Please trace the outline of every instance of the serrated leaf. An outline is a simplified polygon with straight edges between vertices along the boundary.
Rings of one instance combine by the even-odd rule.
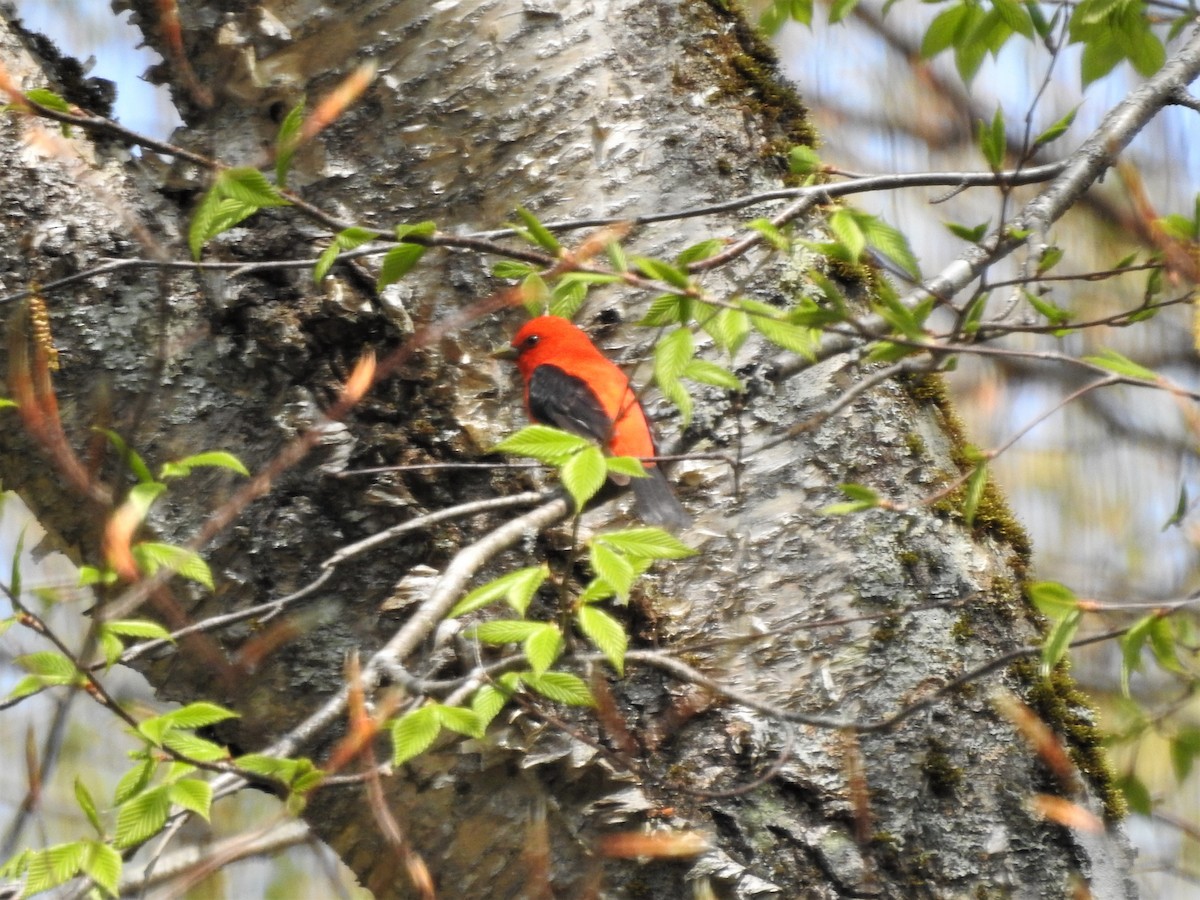
[[[117,895],[123,867],[122,857],[116,850],[104,843],[97,841],[88,841],[86,845],[86,851],[80,865],[81,871],[90,878],[107,893],[113,896]]]
[[[201,584],[210,590],[215,588],[211,572],[207,564],[197,552],[188,548],[154,542],[140,542],[131,548],[132,554],[140,570],[147,575],[154,575],[161,567],[173,571],[183,577]]]
[[[1121,684],[1122,693],[1127,699],[1130,695],[1130,679],[1132,674],[1141,669],[1141,651],[1150,635],[1151,626],[1156,618],[1156,614],[1150,614],[1135,622],[1119,641],[1122,651]]]
[[[1196,758],[1200,753],[1200,729],[1184,725],[1170,741],[1170,748],[1172,763],[1177,782],[1182,783],[1190,775]]]
[[[393,745],[393,765],[398,766],[421,754],[433,744],[441,730],[441,719],[438,709],[434,706],[424,706],[406,714],[393,722],[391,726]]]
[[[397,241],[403,241],[410,236],[423,237],[432,237],[436,232],[436,222],[429,220],[424,220],[420,222],[397,225],[394,229],[394,235]]]
[[[746,227],[757,232],[775,249],[781,251],[787,251],[791,245],[790,239],[776,226],[767,219],[763,218],[757,218],[747,223]]]
[[[690,264],[710,257],[721,251],[725,245],[723,241],[716,239],[709,239],[692,245],[681,252],[676,258],[676,266],[685,267]]]
[[[1189,505],[1189,497],[1186,483],[1181,485],[1180,491],[1175,508],[1171,516],[1163,525],[1161,531],[1165,531],[1171,527],[1180,525],[1183,521],[1187,514]]]
[[[681,290],[687,290],[691,287],[688,274],[683,270],[663,261],[641,256],[635,256],[632,261],[641,272],[648,277],[665,283]]]
[[[674,382],[678,380],[694,356],[694,340],[690,331],[685,328],[678,328],[664,336],[656,345],[654,351],[654,366],[655,376],[660,386],[665,382]]]
[[[622,456],[618,457],[605,457],[606,468],[609,473],[632,478],[639,478],[650,477],[644,465],[640,460],[634,457]]]
[[[483,622],[469,628],[463,634],[469,638],[474,638],[484,643],[497,645],[511,643],[521,643],[542,628],[544,623],[526,620],[503,619]]]
[[[744,343],[750,332],[751,328],[748,315],[742,310],[724,308],[703,322],[702,327],[713,339],[719,347],[733,357]]]
[[[805,145],[796,145],[789,150],[787,159],[790,173],[796,175],[808,175],[816,173],[821,170],[822,163],[819,156],[813,148]]]
[[[1058,620],[1077,610],[1078,605],[1075,593],[1060,583],[1048,581],[1032,583],[1026,588],[1030,600],[1041,613],[1052,620]]]
[[[517,207],[516,213],[526,227],[528,236],[532,242],[556,256],[561,252],[561,245],[549,230],[529,211],[523,207]]]
[[[597,602],[615,596],[616,593],[612,586],[602,578],[596,576],[588,584],[578,597],[577,600],[580,604]]]
[[[618,596],[623,599],[627,598],[636,574],[632,565],[623,555],[618,553],[610,545],[597,541],[590,546],[589,558],[593,571],[615,590]]]
[[[1040,671],[1042,678],[1048,678],[1051,672],[1066,653],[1075,634],[1082,616],[1081,610],[1076,609],[1055,622],[1048,634],[1042,649]]]
[[[99,817],[94,799],[81,779],[77,776],[74,781],[74,794],[78,805],[93,828],[102,839],[104,835],[104,829]]]
[[[991,124],[980,122],[978,133],[978,140],[983,157],[993,171],[997,171],[1002,168],[1007,150],[1007,144],[1004,117],[1001,109],[997,108]]]
[[[171,802],[183,808],[192,811],[208,821],[212,798],[212,788],[209,783],[196,779],[181,779],[168,787],[168,796]]]
[[[470,737],[479,738],[483,736],[483,725],[478,714],[474,710],[456,706],[447,706],[439,704],[435,706],[442,726],[457,733]]]
[[[551,300],[549,308],[549,314],[568,319],[572,319],[582,307],[587,297],[588,285],[582,281],[563,278],[555,286],[551,294]]]
[[[674,294],[660,295],[652,301],[646,313],[637,324],[648,327],[658,327],[676,324],[682,325],[690,321],[693,306],[691,298]]]
[[[702,383],[724,388],[731,391],[740,392],[745,390],[743,383],[731,372],[719,365],[703,359],[695,358],[686,364],[682,374],[684,378]]]
[[[75,876],[80,870],[87,851],[85,841],[52,846],[42,850],[30,852],[28,856],[25,883],[20,896],[27,897],[61,885]]]
[[[681,559],[696,555],[697,551],[687,546],[671,534],[660,528],[648,526],[601,533],[593,540],[598,543],[602,543],[627,556],[649,559]]]
[[[149,782],[156,767],[155,761],[149,759],[145,759],[123,774],[119,780],[114,792],[114,803],[120,804],[142,791]]]
[[[110,429],[95,429],[104,434],[121,459],[129,468],[140,483],[153,483],[155,480],[142,457],[130,448],[121,436],[116,432]]]
[[[278,191],[258,169],[250,167],[238,167],[224,170],[217,177],[215,187],[223,196],[240,201],[244,204],[258,208],[290,205],[290,201],[281,196]]]
[[[967,489],[963,507],[963,516],[965,524],[969,527],[973,526],[975,515],[987,484],[988,474],[986,463],[977,465],[967,482]]]
[[[849,498],[849,502],[829,505],[821,510],[822,515],[843,515],[877,507],[881,501],[877,492],[860,484],[850,483],[843,483],[838,485],[839,489]]]
[[[1079,106],[1076,107],[1037,136],[1034,142],[1034,148],[1043,146],[1055,140],[1067,131],[1073,123]]]
[[[1104,348],[1099,355],[1085,356],[1084,361],[1122,376],[1147,381],[1157,381],[1159,376],[1155,372],[1136,363],[1114,350]]]
[[[403,243],[389,250],[383,259],[376,287],[380,291],[404,277],[420,260],[426,252],[428,248],[424,245],[412,243]]]
[[[1156,661],[1163,670],[1177,674],[1182,674],[1184,670],[1179,661],[1176,649],[1176,639],[1169,619],[1162,616],[1156,616],[1150,624],[1148,631],[1150,647]]]
[[[233,718],[239,717],[238,713],[207,701],[198,701],[164,714],[158,718],[168,723],[174,728],[194,729],[210,725]]]
[[[492,275],[497,278],[519,280],[537,272],[530,264],[508,260],[500,260],[492,266]]]
[[[990,224],[990,220],[977,226],[970,227],[960,224],[947,222],[943,223],[948,230],[956,236],[971,243],[978,243],[986,234]]]
[[[523,281],[521,287],[521,294],[523,306],[531,316],[538,316],[544,314],[548,309],[550,298],[550,291],[541,275],[536,272],[531,272]]]
[[[230,753],[225,747],[200,737],[189,731],[167,730],[162,737],[162,746],[189,759],[199,762],[212,762],[230,759]]]
[[[923,36],[919,54],[925,59],[929,59],[954,45],[958,40],[971,9],[968,3],[959,3],[946,9],[934,18]]]
[[[1150,793],[1143,782],[1131,771],[1118,779],[1117,784],[1124,796],[1127,804],[1131,811],[1140,815],[1148,817],[1153,814],[1153,803]]]
[[[585,682],[578,677],[569,673],[552,671],[539,675],[532,673],[521,673],[520,680],[532,690],[553,701],[574,706],[593,706],[595,702]]]
[[[523,643],[522,648],[531,668],[536,674],[540,675],[547,671],[556,660],[561,652],[564,646],[561,632],[557,626],[552,624],[541,624],[539,628],[531,633]]]
[[[585,438],[543,425],[530,425],[492,447],[492,452],[531,457],[554,466],[564,465],[572,456],[591,444]]]
[[[749,321],[752,327],[775,345],[815,361],[815,353],[819,340],[819,332],[807,327],[796,325],[778,318],[778,311],[766,304],[744,299],[740,302],[749,315]]]
[[[1066,324],[1071,320],[1072,314],[1053,303],[1042,298],[1029,291],[1022,291],[1023,296],[1037,312],[1046,318],[1049,324],[1059,326]]]
[[[189,476],[193,468],[202,467],[223,468],[244,476],[249,476],[249,472],[239,458],[233,454],[225,451],[206,451],[164,464],[160,474],[160,480]]]
[[[76,680],[82,676],[75,664],[67,657],[57,651],[39,651],[18,656],[13,661],[18,667],[41,679],[48,684],[65,684]]]
[[[126,637],[171,640],[170,634],[164,627],[157,623],[145,620],[114,620],[106,622],[101,626],[103,630]]]
[[[605,655],[619,675],[623,675],[624,659],[628,644],[628,636],[620,622],[604,611],[592,605],[581,605],[577,611],[577,619],[580,629],[587,639]]]
[[[858,217],[850,210],[844,208],[833,211],[828,220],[828,224],[837,242],[846,248],[848,258],[853,261],[859,260],[866,247],[867,241]]]
[[[484,607],[503,598],[519,614],[523,616],[534,595],[545,580],[549,573],[548,567],[544,564],[539,566],[524,568],[502,576],[468,593],[448,614],[449,619],[459,617]]]
[[[921,281],[921,274],[919,264],[905,235],[893,226],[874,216],[860,217],[868,244],[878,252],[889,259],[903,270],[913,281]]]
[[[281,188],[286,186],[288,176],[297,146],[296,142],[303,120],[305,101],[302,99],[289,111],[282,121],[278,130],[275,143],[276,153],[275,167],[276,181]]]
[[[119,848],[126,848],[139,845],[159,832],[165,824],[170,808],[167,786],[160,786],[148,790],[133,797],[118,808],[114,845]]]
[[[506,694],[492,685],[483,685],[476,692],[471,701],[471,707],[478,719],[482,733],[490,723],[509,701]]]
[[[577,511],[581,511],[589,500],[598,492],[605,482],[608,472],[603,452],[597,447],[589,443],[570,458],[561,468],[560,474],[563,485],[571,495]]]

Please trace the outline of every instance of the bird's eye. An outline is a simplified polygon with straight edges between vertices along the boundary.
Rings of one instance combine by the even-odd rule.
[[[529,336],[522,342],[521,347],[522,351],[531,349],[539,343],[540,336],[535,334]]]

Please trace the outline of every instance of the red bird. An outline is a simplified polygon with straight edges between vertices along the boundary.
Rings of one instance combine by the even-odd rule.
[[[657,453],[648,420],[623,371],[603,355],[586,334],[565,318],[546,315],[529,320],[514,336],[510,346],[496,355],[515,361],[524,383],[525,402],[530,419],[597,441],[615,456],[653,457]],[[675,497],[661,469],[654,462],[644,462],[648,477],[632,479],[638,513],[647,523],[673,529],[684,527],[690,519]]]

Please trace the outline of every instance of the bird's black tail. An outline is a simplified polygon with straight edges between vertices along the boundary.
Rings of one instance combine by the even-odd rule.
[[[647,477],[632,479],[632,486],[635,496],[637,513],[646,523],[674,531],[680,530],[691,523],[691,518],[678,501],[661,469],[655,465],[646,465]]]

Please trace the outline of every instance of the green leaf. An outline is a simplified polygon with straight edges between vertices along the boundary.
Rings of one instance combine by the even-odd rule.
[[[535,273],[536,269],[529,264],[510,260],[500,260],[492,266],[492,275],[497,278],[519,280]]]
[[[580,605],[577,611],[577,620],[581,631],[608,659],[620,676],[624,674],[624,659],[628,643],[628,636],[620,622],[594,605]]]
[[[171,640],[170,634],[164,627],[157,623],[145,620],[114,620],[103,623],[102,629],[124,637]]]
[[[621,456],[623,457],[605,457],[606,468],[609,473],[632,478],[639,478],[648,477],[649,474],[640,460],[634,457]]]
[[[81,869],[87,853],[87,842],[81,841],[48,847],[43,850],[30,852],[27,858],[26,878],[20,897],[27,897],[53,888],[63,884],[75,876]]]
[[[993,6],[1001,19],[1011,30],[1027,38],[1032,38],[1034,34],[1034,26],[1030,15],[1025,6],[1015,0],[992,0]]]
[[[555,286],[552,292],[549,310],[550,314],[569,319],[573,318],[586,301],[588,286],[585,282],[575,279],[564,277]]]
[[[251,167],[239,167],[224,170],[218,175],[215,187],[221,191],[223,196],[238,200],[247,205],[261,208],[291,205],[290,201],[286,200],[258,169]]]
[[[207,564],[197,552],[184,547],[153,542],[140,542],[131,548],[132,554],[140,570],[147,575],[154,575],[161,567],[173,571],[183,577],[201,584],[210,590],[214,589],[212,574]]]
[[[692,314],[693,302],[691,298],[673,294],[666,294],[655,298],[651,303],[645,315],[637,324],[642,326],[655,327],[677,324],[683,325],[690,321]]]
[[[560,474],[563,485],[571,495],[577,511],[581,511],[585,505],[602,487],[607,477],[607,467],[604,456],[600,448],[589,443],[572,456],[562,467]]]
[[[720,252],[725,246],[723,241],[716,239],[709,239],[690,246],[681,252],[676,258],[676,266],[685,267],[690,264],[713,256]]]
[[[325,277],[341,252],[353,249],[367,242],[377,239],[382,235],[378,232],[353,226],[338,233],[329,247],[322,252],[314,269],[314,282],[319,284]]]
[[[594,446],[585,438],[543,425],[530,425],[505,439],[492,448],[492,452],[531,457],[554,466],[562,466],[575,454],[589,446]]]
[[[137,846],[155,835],[163,828],[170,810],[170,800],[167,786],[160,786],[136,795],[121,805],[118,809],[114,842],[116,847],[123,848]]]
[[[977,226],[970,227],[960,224],[947,222],[943,223],[950,232],[960,238],[971,243],[979,243],[986,234],[990,224],[990,220]]]
[[[159,716],[173,728],[194,729],[218,723],[233,718],[239,717],[238,713],[207,701],[198,701]]]
[[[1187,514],[1189,505],[1189,497],[1186,483],[1181,485],[1180,491],[1175,509],[1171,516],[1163,525],[1161,531],[1165,531],[1174,526],[1179,526],[1183,521]]]
[[[634,256],[633,261],[634,265],[646,276],[685,291],[690,288],[690,280],[687,272],[663,261],[641,256]]]
[[[809,175],[821,171],[822,163],[819,156],[813,148],[805,145],[796,145],[788,153],[788,164],[790,173],[796,175]]]
[[[417,263],[421,259],[428,249],[425,245],[410,243],[403,243],[388,251],[383,259],[376,287],[379,291],[403,278]]]
[[[1083,357],[1084,361],[1124,377],[1148,381],[1157,381],[1159,376],[1151,370],[1137,364],[1116,351],[1109,349],[1103,349],[1099,355]]]
[[[627,599],[636,574],[632,565],[626,557],[614,551],[611,546],[595,540],[590,547],[589,558],[593,571],[615,590],[620,599]]]
[[[471,707],[478,719],[481,734],[508,702],[508,696],[493,685],[483,685],[476,692],[471,701]]]
[[[214,762],[230,759],[230,754],[227,748],[213,742],[197,736],[189,731],[179,731],[169,730],[162,736],[162,746],[189,759],[199,762]]]
[[[595,702],[585,682],[577,676],[563,672],[550,671],[540,675],[532,673],[521,673],[520,680],[532,690],[553,701],[574,706],[593,706]]]
[[[459,617],[484,607],[502,598],[519,614],[524,616],[529,604],[539,588],[548,576],[549,570],[546,564],[524,568],[502,576],[468,593],[448,614],[449,619]]]
[[[1148,631],[1150,647],[1156,661],[1163,670],[1177,674],[1181,674],[1185,671],[1179,661],[1176,650],[1176,640],[1172,627],[1171,620],[1164,616],[1156,616],[1151,623]]]
[[[74,795],[81,810],[99,837],[104,838],[104,829],[99,817],[94,799],[81,779],[77,776],[74,781]]]
[[[849,502],[838,503],[827,506],[820,511],[822,515],[843,515],[858,512],[877,507],[880,502],[880,497],[875,491],[862,485],[853,483],[842,483],[837,487],[849,498]]]
[[[161,480],[189,476],[193,468],[202,467],[224,468],[244,476],[249,476],[249,472],[243,463],[234,455],[225,451],[208,451],[185,457],[179,460],[166,463],[162,468],[160,475]]]
[[[702,329],[712,337],[716,345],[733,357],[743,344],[750,333],[751,327],[748,315],[742,310],[722,308],[702,323]]]
[[[1141,651],[1150,634],[1153,623],[1158,617],[1153,613],[1138,620],[1119,640],[1122,650],[1121,685],[1122,693],[1127,699],[1130,695],[1130,680],[1132,673],[1141,670]]]
[[[1170,750],[1173,767],[1177,782],[1182,784],[1191,772],[1196,758],[1200,753],[1200,729],[1193,726],[1184,726],[1170,739]]]
[[[479,623],[465,630],[464,635],[468,638],[474,638],[484,643],[498,645],[523,642],[543,627],[544,623],[526,620],[503,619]]]
[[[142,457],[130,448],[118,433],[110,429],[95,429],[105,435],[122,460],[130,469],[140,483],[153,483],[155,480]]]
[[[919,264],[910,246],[907,238],[902,232],[875,216],[859,215],[859,222],[865,233],[867,243],[878,252],[889,259],[903,270],[913,281],[918,281],[922,278]]]
[[[615,596],[616,592],[611,585],[602,578],[596,576],[588,584],[582,593],[578,596],[577,601],[582,604],[595,602]]]
[[[122,775],[114,791],[114,803],[120,804],[142,791],[148,785],[157,765],[152,759],[147,758]]]
[[[534,243],[557,257],[561,250],[561,245],[553,235],[533,214],[523,207],[518,207],[516,213],[526,227],[528,236]]]
[[[682,373],[683,377],[691,380],[724,388],[731,391],[740,392],[745,390],[743,383],[731,372],[719,365],[705,360],[696,358],[688,362]]]
[[[85,853],[81,862],[81,871],[111,896],[117,896],[123,865],[122,857],[116,850],[104,843],[97,841],[88,841],[85,846]]]
[[[752,327],[771,343],[809,359],[815,361],[815,351],[819,343],[820,333],[814,329],[797,325],[781,320],[776,309],[764,303],[743,299],[741,304],[749,315],[749,321]]]
[[[1101,34],[1087,41],[1082,52],[1080,64],[1081,87],[1085,89],[1088,85],[1111,72],[1126,56],[1126,46],[1115,34]]]
[[[677,382],[694,356],[694,338],[687,328],[679,328],[670,332],[657,342],[654,351],[654,365],[655,377],[660,387],[665,383]]]
[[[442,726],[450,730],[468,737],[479,738],[483,737],[484,726],[478,714],[473,710],[462,707],[437,704],[436,707],[439,720]]]
[[[281,187],[285,187],[297,145],[297,139],[303,120],[305,102],[302,98],[287,114],[281,123],[277,133],[275,145],[276,151],[275,171],[277,184]]]
[[[829,18],[829,24],[836,24],[842,21],[853,9],[857,4],[859,0],[833,0],[830,7]]]
[[[24,92],[24,96],[29,100],[42,106],[55,111],[67,114],[71,113],[71,106],[63,97],[51,90],[44,88],[33,88]]]
[[[397,225],[394,229],[394,236],[397,241],[404,241],[409,237],[421,237],[425,238],[432,237],[436,232],[436,222],[429,220],[423,220],[421,222]]]
[[[1117,785],[1124,795],[1127,805],[1132,812],[1148,817],[1153,814],[1153,802],[1150,794],[1144,783],[1131,770],[1116,781]]]
[[[993,171],[1002,169],[1007,151],[1007,142],[1005,124],[1002,110],[998,107],[990,125],[981,122],[978,131],[978,141],[983,157]]]
[[[531,316],[538,316],[547,312],[550,300],[550,291],[541,275],[536,272],[532,272],[522,281],[521,294],[524,307]]]
[[[1054,141],[1068,130],[1073,123],[1079,106],[1077,106],[1064,116],[1049,127],[1035,138],[1034,145],[1035,149]]]
[[[968,22],[972,8],[968,3],[960,3],[949,7],[934,18],[922,39],[920,50],[921,57],[928,60],[957,43],[965,25]]]
[[[852,261],[860,260],[867,244],[867,240],[859,219],[850,209],[842,208],[833,212],[829,218],[828,224],[837,242],[845,247],[847,257]]]
[[[1042,678],[1048,678],[1053,669],[1065,655],[1076,632],[1083,613],[1077,609],[1055,622],[1047,636],[1042,650],[1040,670]]]
[[[967,483],[967,489],[963,509],[963,516],[965,524],[970,528],[973,524],[977,510],[987,484],[988,476],[988,471],[986,463],[981,463],[976,466]]]
[[[1029,599],[1041,613],[1052,620],[1059,620],[1079,609],[1075,593],[1060,583],[1048,581],[1043,581],[1030,584],[1027,589]]]
[[[212,788],[209,783],[196,779],[189,778],[178,781],[168,787],[168,796],[171,802],[183,808],[192,811],[208,821],[212,798]]]
[[[776,226],[767,219],[763,218],[757,218],[747,223],[746,227],[757,232],[775,249],[781,251],[787,251],[791,245],[790,239]]]
[[[538,675],[545,673],[559,656],[564,646],[562,634],[559,628],[552,624],[541,624],[538,629],[531,633],[522,644],[523,651],[533,671]]]
[[[1064,325],[1070,322],[1072,314],[1053,303],[1040,297],[1029,291],[1021,291],[1024,297],[1037,312],[1046,318],[1049,324],[1056,326]]]
[[[648,526],[601,533],[594,538],[594,542],[602,543],[627,556],[649,559],[681,559],[696,555],[697,551],[687,546],[671,534],[662,529]]]
[[[43,684],[67,684],[80,681],[83,677],[74,663],[67,657],[57,651],[39,651],[32,653],[18,656],[12,661],[20,668],[42,680]]]
[[[441,718],[437,706],[423,706],[393,721],[391,725],[393,744],[393,765],[398,766],[421,754],[433,744],[441,730]]]

